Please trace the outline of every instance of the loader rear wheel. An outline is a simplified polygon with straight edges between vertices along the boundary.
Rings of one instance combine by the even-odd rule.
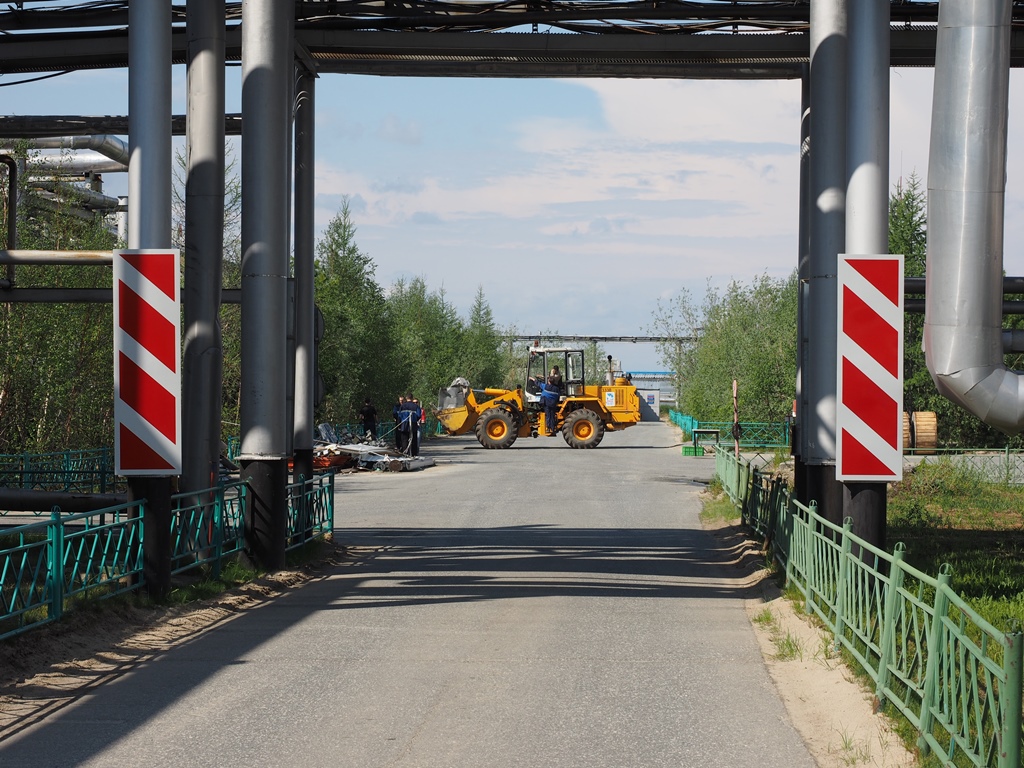
[[[584,449],[597,447],[605,435],[605,427],[599,416],[589,409],[582,408],[571,413],[566,419],[562,429],[565,440],[570,447]]]
[[[491,409],[482,415],[475,426],[475,431],[479,442],[484,448],[493,449],[506,449],[514,443],[517,437],[513,416],[505,410],[497,409]]]

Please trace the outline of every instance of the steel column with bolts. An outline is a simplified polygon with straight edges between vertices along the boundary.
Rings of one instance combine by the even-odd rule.
[[[314,213],[315,191],[314,179],[315,101],[315,75],[302,69],[297,81],[295,125],[294,261],[295,297],[295,374],[293,456],[293,476],[308,480],[313,476],[314,412],[315,336],[314,284]]]
[[[888,177],[889,155],[889,38],[890,0],[855,0],[849,8],[848,121],[846,239],[846,254],[888,254]],[[844,487],[843,516],[853,519],[853,533],[880,548],[884,548],[886,531],[886,484],[882,482],[849,482]]]
[[[165,0],[131,0],[129,4],[129,100],[128,245],[129,249],[166,248],[171,245],[171,182],[172,142],[169,128],[171,113],[171,7]],[[140,476],[129,479],[129,500],[146,499],[144,518],[144,577],[148,591],[159,599],[165,596],[170,588],[171,564],[171,482],[169,477]]]
[[[806,374],[802,383],[807,399],[806,447],[808,499],[817,500],[822,514],[831,521],[842,521],[842,486],[835,480],[835,456],[837,321],[836,275],[838,253],[845,251],[847,64],[847,0],[818,0],[810,5],[810,87],[811,123],[810,136],[811,158],[810,181],[811,210],[810,233],[810,259],[807,289],[807,316],[808,348]]]
[[[247,545],[261,565],[271,571],[284,567],[287,530],[287,506],[286,491],[288,445],[286,404],[287,360],[288,209],[290,92],[293,73],[293,43],[294,3],[277,0],[244,0],[242,10],[242,282],[241,460],[244,477],[252,489],[247,511]]]
[[[224,0],[188,0],[186,7],[188,45],[185,219],[184,335],[183,362],[183,491],[196,491],[212,487],[217,482],[219,463],[223,355],[219,317],[223,248],[225,175],[225,79]]]

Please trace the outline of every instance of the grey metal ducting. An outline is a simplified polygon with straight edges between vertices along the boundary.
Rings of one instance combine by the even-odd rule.
[[[49,174],[58,173],[64,176],[77,176],[92,173],[104,173],[127,172],[127,166],[117,161],[94,151],[82,151],[73,156],[63,155],[42,155],[30,158],[27,165],[31,173],[45,173]]]
[[[1011,0],[942,0],[939,13],[928,182],[927,288],[924,339],[927,366],[940,393],[1006,434],[1017,434],[1024,426],[1024,392],[1021,387],[1021,375],[1006,368],[1003,359],[1002,305],[1003,229],[1009,82]]]
[[[94,150],[102,155],[115,161],[126,168],[129,161],[129,152],[127,143],[119,137],[111,135],[97,135],[93,136],[69,136],[42,138],[34,138],[21,140],[28,148],[46,149]]]

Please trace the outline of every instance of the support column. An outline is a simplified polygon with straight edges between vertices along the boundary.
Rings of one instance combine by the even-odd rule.
[[[287,284],[289,272],[288,246],[289,122],[291,118],[290,84],[293,73],[293,47],[291,29],[294,22],[294,4],[277,0],[244,0],[242,8],[242,286],[241,455],[242,475],[250,484],[251,494],[246,513],[247,545],[260,565],[272,571],[284,568],[287,533],[287,507],[286,490],[288,446],[286,403],[287,361]]]
[[[223,355],[219,314],[222,279],[225,172],[225,75],[225,43],[224,20],[225,0],[187,0],[186,13],[188,46],[186,147],[184,321],[183,378],[183,491],[196,491],[212,487],[218,479],[220,449]]]
[[[836,281],[838,254],[845,251],[846,121],[847,0],[816,0],[810,7],[811,160],[810,189],[812,207],[807,306],[808,355],[804,386],[807,396],[808,421],[806,425],[808,494],[819,503],[819,513],[833,522],[841,522],[841,488],[835,478],[836,435],[837,311]]]
[[[854,0],[849,11],[848,172],[846,223],[846,253],[854,255],[888,254],[888,215],[890,20],[890,0]],[[853,519],[853,533],[880,548],[885,547],[886,513],[886,483],[846,483],[844,492],[843,515]]]
[[[295,125],[294,263],[295,295],[295,389],[293,478],[311,479],[313,474],[314,419],[315,329],[314,289],[315,113],[315,75],[302,69],[297,82]]]
[[[810,273],[810,220],[811,216],[810,195],[810,80],[809,65],[802,66],[801,81],[800,164],[798,256],[797,357],[797,371],[795,391],[796,409],[796,418],[791,437],[794,459],[794,492],[797,499],[805,504],[810,500],[807,496],[807,428],[809,417],[804,382],[807,365],[807,289]]]
[[[171,7],[165,0],[129,0],[129,98],[128,245],[129,249],[166,248],[171,247],[171,174],[172,152],[171,125]],[[159,600],[170,590],[171,512],[171,481],[169,477],[134,477],[129,480],[129,500],[146,499],[144,515],[144,576],[148,592]]]

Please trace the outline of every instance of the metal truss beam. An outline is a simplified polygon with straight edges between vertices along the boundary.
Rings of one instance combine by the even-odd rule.
[[[799,77],[799,65],[806,61],[809,53],[807,32],[779,34],[585,34],[356,31],[307,27],[296,30],[296,39],[308,52],[320,72],[400,76],[527,77],[664,77],[782,79]],[[127,32],[123,29],[5,36],[0,72],[5,74],[101,68],[127,67]],[[933,66],[935,28],[892,28],[891,66]],[[1024,27],[1013,28],[1011,66],[1024,67]],[[237,25],[227,29],[227,60],[241,60],[241,37]],[[173,33],[173,61],[185,62],[186,41],[183,29]]]
[[[58,136],[105,135],[128,136],[128,116],[83,116],[63,115],[41,116],[3,115],[0,118],[0,140],[7,139],[37,138]],[[225,115],[225,134],[230,135],[241,135],[241,115],[236,113]],[[185,115],[173,115],[172,120],[172,134],[178,136],[185,135],[186,119]]]
[[[611,336],[539,334],[537,335],[511,336],[505,338],[510,341],[516,342],[553,341],[566,342],[613,343],[654,343],[667,342],[688,343],[697,341],[697,337],[691,336]]]

